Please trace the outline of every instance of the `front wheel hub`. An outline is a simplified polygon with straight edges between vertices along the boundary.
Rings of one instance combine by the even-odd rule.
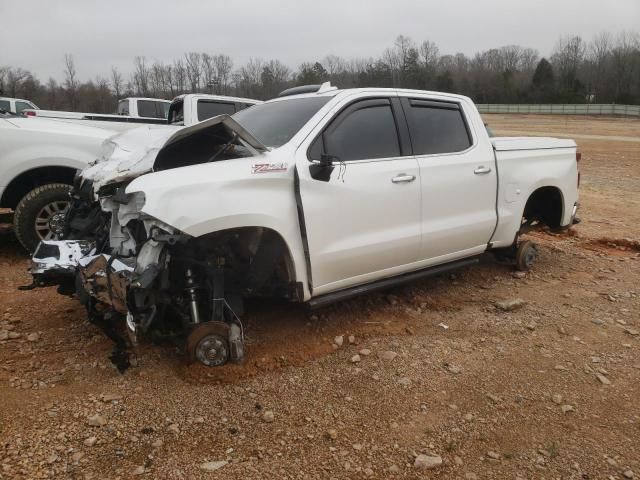
[[[230,353],[228,337],[229,337],[229,325],[223,322],[211,321],[195,325],[187,337],[185,347],[185,351],[188,361],[191,363],[196,361],[211,367],[224,365],[229,359]]]

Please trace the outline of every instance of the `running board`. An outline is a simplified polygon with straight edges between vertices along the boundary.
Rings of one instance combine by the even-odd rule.
[[[397,276],[380,280],[370,283],[353,287],[319,296],[308,301],[307,306],[312,310],[324,307],[332,303],[349,299],[367,293],[390,288],[417,280],[475,264],[479,262],[479,256],[469,258],[448,263]]]

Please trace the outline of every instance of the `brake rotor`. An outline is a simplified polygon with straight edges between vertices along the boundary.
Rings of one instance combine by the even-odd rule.
[[[222,322],[207,322],[196,325],[187,337],[185,347],[187,358],[190,364],[197,361],[207,366],[220,366],[225,364],[229,358],[229,345],[228,341],[229,329],[229,325]]]

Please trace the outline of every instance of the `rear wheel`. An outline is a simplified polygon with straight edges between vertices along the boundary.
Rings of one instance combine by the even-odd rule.
[[[47,184],[34,189],[22,198],[15,210],[14,217],[14,229],[17,239],[29,252],[33,252],[41,240],[57,240],[63,235],[65,211],[69,204],[69,194],[71,186],[64,184]]]

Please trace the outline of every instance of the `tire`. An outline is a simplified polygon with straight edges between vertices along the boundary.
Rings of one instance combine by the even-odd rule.
[[[516,254],[515,264],[517,269],[524,272],[529,271],[535,262],[537,258],[538,254],[538,250],[536,245],[528,240],[521,243],[518,247]]]
[[[56,240],[62,232],[64,217],[64,211],[69,204],[71,185],[56,183],[40,186],[32,190],[21,199],[14,212],[14,231],[18,240],[26,250],[32,253],[42,239]]]

